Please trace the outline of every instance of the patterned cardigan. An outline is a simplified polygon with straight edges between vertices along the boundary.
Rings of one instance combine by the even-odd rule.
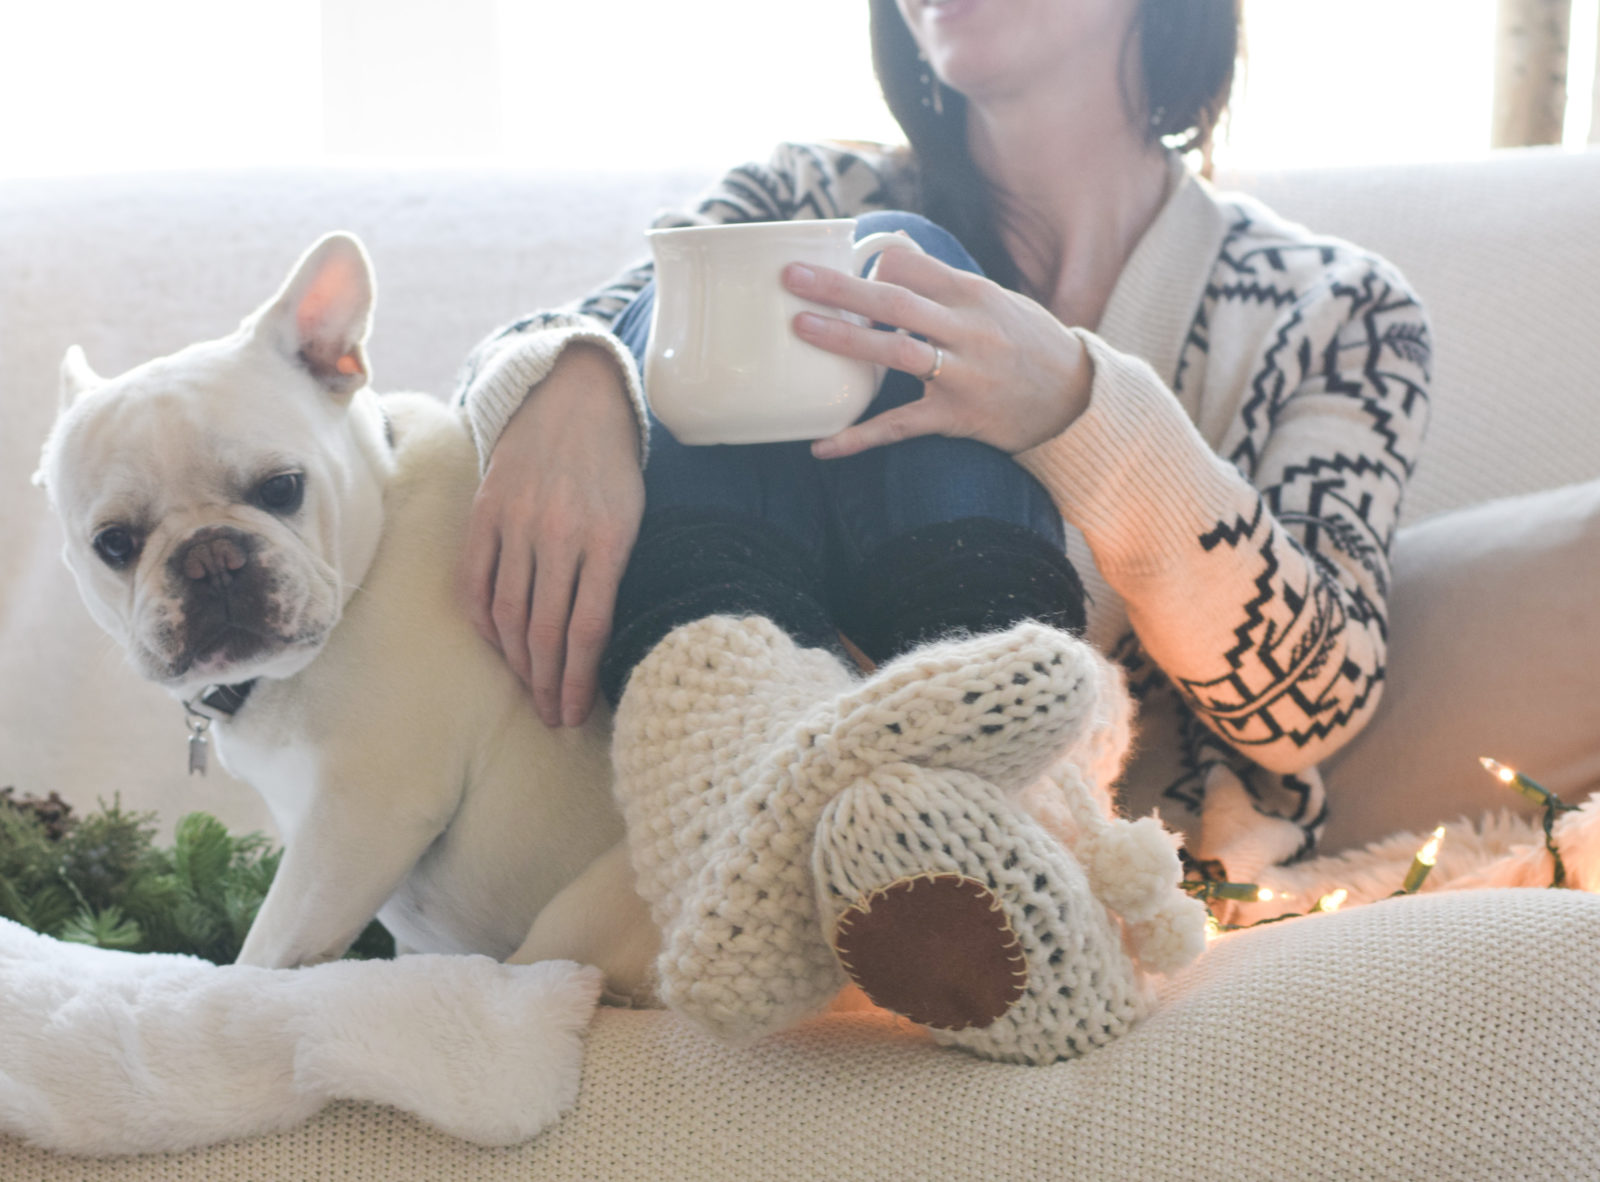
[[[1416,464],[1428,414],[1430,334],[1425,312],[1399,272],[1372,253],[1291,224],[1245,196],[1215,192],[1173,157],[1168,199],[1130,257],[1097,327],[1075,329],[1095,365],[1087,412],[1062,434],[1015,458],[1048,488],[1067,523],[1068,551],[1090,595],[1088,637],[1123,665],[1139,704],[1137,750],[1118,787],[1120,805],[1135,815],[1159,807],[1198,860],[1219,862],[1236,881],[1312,849],[1327,807],[1315,765],[1358,731],[1377,704],[1384,676],[1389,553],[1404,488]],[[690,212],[664,214],[656,226],[851,216],[874,209],[919,207],[915,175],[905,151],[862,145],[784,145],[768,161],[731,170]],[[470,356],[459,391],[484,458],[512,412],[572,339],[597,340],[618,357],[646,434],[638,377],[631,356],[604,330],[651,275],[646,262],[567,308],[522,318],[491,336]]]

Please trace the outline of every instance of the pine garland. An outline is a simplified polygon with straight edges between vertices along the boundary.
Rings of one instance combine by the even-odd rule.
[[[222,964],[233,963],[273,878],[283,853],[263,833],[231,834],[223,823],[206,813],[189,813],[178,822],[171,847],[157,848],[155,813],[123,810],[118,798],[79,818],[54,791],[46,798],[18,797],[11,787],[0,789],[0,915],[38,932],[67,941],[133,952],[184,953]],[[361,958],[393,957],[393,939],[375,920],[346,955]]]

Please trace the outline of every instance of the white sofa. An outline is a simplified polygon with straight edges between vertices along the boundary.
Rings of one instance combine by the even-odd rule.
[[[834,1016],[752,1049],[717,1048],[663,1013],[601,1011],[592,1028],[579,1107],[551,1131],[515,1150],[474,1149],[389,1109],[340,1103],[297,1130],[178,1155],[93,1162],[61,1158],[0,1137],[0,1178],[17,1182],[77,1178],[1003,1178],[1600,1177],[1600,900],[1577,892],[1509,891],[1425,895],[1232,935],[1163,989],[1166,1006],[1135,1032],[1086,1060],[1045,1069],[999,1067],[940,1050],[878,1015]],[[216,770],[204,782],[186,779],[180,708],[132,675],[89,621],[58,558],[54,527],[27,477],[55,407],[56,366],[73,342],[105,373],[231,328],[319,233],[341,226],[362,235],[376,263],[380,295],[372,354],[378,388],[448,391],[457,362],[484,331],[518,312],[568,298],[642,250],[641,230],[656,207],[694,192],[706,176],[355,170],[61,178],[0,186],[0,784],[88,805],[99,795],[159,811],[166,831],[182,812],[204,808],[239,828],[269,828],[254,795]],[[1363,243],[1399,263],[1431,307],[1437,343],[1432,441],[1407,505],[1408,524],[1489,499],[1600,478],[1600,155],[1526,151],[1465,164],[1231,177],[1292,217]],[[1438,615],[1430,602],[1405,603],[1401,578],[1389,712],[1328,769],[1332,843],[1344,846],[1510,802],[1473,764],[1480,753],[1516,762],[1571,799],[1600,786],[1600,678],[1593,593],[1567,594],[1572,636],[1553,646],[1567,663],[1553,685],[1536,660],[1444,686],[1420,677],[1433,655],[1408,656],[1398,620]],[[1497,620],[1537,616],[1544,586],[1529,584]],[[1444,621],[1466,653],[1476,652],[1475,621]],[[1600,571],[1600,525],[1583,543]]]

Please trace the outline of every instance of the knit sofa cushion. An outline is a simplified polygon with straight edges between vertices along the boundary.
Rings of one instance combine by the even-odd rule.
[[[601,1011],[590,1033],[579,1106],[550,1130],[518,1148],[485,1150],[446,1136],[393,1109],[341,1103],[288,1132],[167,1156],[95,1161],[65,1159],[0,1140],[0,1176],[30,1182],[144,1182],[233,1178],[497,1180],[737,1180],[938,1178],[943,1182],[1005,1178],[1155,1182],[1201,1178],[1590,1178],[1600,1173],[1600,1120],[1589,1080],[1600,1057],[1600,897],[1565,890],[1504,889],[1419,895],[1234,933],[1166,985],[1162,1009],[1093,1055],[1048,1067],[998,1065],[932,1045],[920,1031],[872,1013],[829,1016],[747,1048],[729,1049],[663,1012]]]

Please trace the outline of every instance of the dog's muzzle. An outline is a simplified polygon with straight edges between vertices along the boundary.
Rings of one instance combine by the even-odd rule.
[[[237,574],[249,565],[255,543],[251,536],[239,530],[225,527],[211,527],[197,532],[169,559],[169,570],[174,577],[188,581],[188,585],[205,584],[212,590],[225,593]]]
[[[219,660],[228,663],[246,660],[279,641],[277,579],[260,559],[261,541],[247,532],[227,527],[207,527],[187,539],[168,559],[168,582],[175,598],[184,605],[179,633],[171,637],[179,665],[186,667],[200,662]]]

